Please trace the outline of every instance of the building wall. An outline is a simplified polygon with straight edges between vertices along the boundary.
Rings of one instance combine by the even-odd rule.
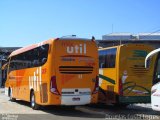
[[[156,41],[152,40],[146,40],[148,41],[144,40],[124,40],[126,41],[122,40],[121,41],[119,40],[114,40],[110,41],[106,40],[97,40],[99,48],[100,47],[108,47],[115,46],[123,44],[147,44],[152,46],[156,48],[160,48],[160,40],[158,41],[157,39]]]

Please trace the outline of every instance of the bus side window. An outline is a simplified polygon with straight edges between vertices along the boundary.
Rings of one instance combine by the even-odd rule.
[[[9,68],[9,69],[8,73],[13,70],[15,69],[15,65],[13,57],[12,57],[10,61]]]
[[[106,50],[105,59],[105,67],[108,68],[115,68],[116,57],[116,53],[117,49],[115,48],[110,49]]]
[[[44,65],[42,64],[46,63],[48,55],[49,44],[48,46],[48,44],[46,45],[42,45],[39,49],[39,53],[40,51],[39,57],[40,65]]]
[[[12,57],[11,58],[9,67],[9,71],[7,72],[10,72],[14,70],[24,69],[27,68],[31,68],[40,66],[46,63],[48,56],[48,54],[49,44],[46,44],[41,46],[30,50],[14,56]]]
[[[99,52],[99,67],[102,68],[115,68],[116,58],[116,53],[117,49],[115,48],[110,48],[112,49],[103,50]]]
[[[42,58],[42,61],[40,62],[45,63],[47,60],[47,58]]]
[[[100,51],[99,54],[99,67],[101,68],[105,68],[105,58],[104,51]]]

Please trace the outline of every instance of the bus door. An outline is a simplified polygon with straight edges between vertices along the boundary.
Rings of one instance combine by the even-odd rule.
[[[156,64],[155,68],[153,81],[152,94],[151,96],[152,108],[160,111],[160,54],[158,54],[157,60],[155,66]]]

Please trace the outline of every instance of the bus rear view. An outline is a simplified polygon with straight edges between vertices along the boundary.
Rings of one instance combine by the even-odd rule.
[[[149,70],[144,68],[144,61],[147,54],[148,53],[152,50],[153,50],[153,47],[147,45],[139,44],[127,44],[125,45],[121,45],[108,48],[104,48],[99,50],[99,61],[100,71],[99,76],[100,80],[99,82],[100,88],[99,101],[103,103],[109,104],[113,104],[117,105],[126,106],[129,104],[140,103],[149,103],[150,101],[150,93],[151,93],[150,89],[152,85],[152,80],[151,82],[153,71],[153,67]]]
[[[92,40],[74,39],[65,38],[61,38],[54,41],[53,40],[52,51],[53,51],[52,62],[51,75],[52,73],[50,88],[50,99],[51,103],[55,104],[68,105],[83,105],[97,102],[98,84],[98,52],[96,43]]]
[[[139,44],[134,44],[136,45],[128,45],[121,47],[121,52],[120,59],[121,57],[120,64],[120,68],[119,77],[121,81],[119,83],[119,94],[120,94],[119,98],[119,102],[124,103],[150,103],[150,96],[151,92],[150,89],[152,85],[152,81],[151,80],[153,72],[153,69],[147,70],[149,69],[145,69],[144,65],[144,61],[147,54],[148,53],[152,50],[153,50],[153,47],[151,46]]]

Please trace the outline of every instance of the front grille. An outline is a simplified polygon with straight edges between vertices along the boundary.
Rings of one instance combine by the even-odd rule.
[[[64,88],[63,90],[62,88],[61,94],[62,92],[62,96],[76,96],[79,95],[77,96],[84,95],[91,95],[91,91],[90,88]]]
[[[93,67],[89,66],[60,66],[59,69],[60,73],[65,74],[91,74],[93,71]]]
[[[74,92],[62,92],[62,95],[69,94],[74,94]]]

